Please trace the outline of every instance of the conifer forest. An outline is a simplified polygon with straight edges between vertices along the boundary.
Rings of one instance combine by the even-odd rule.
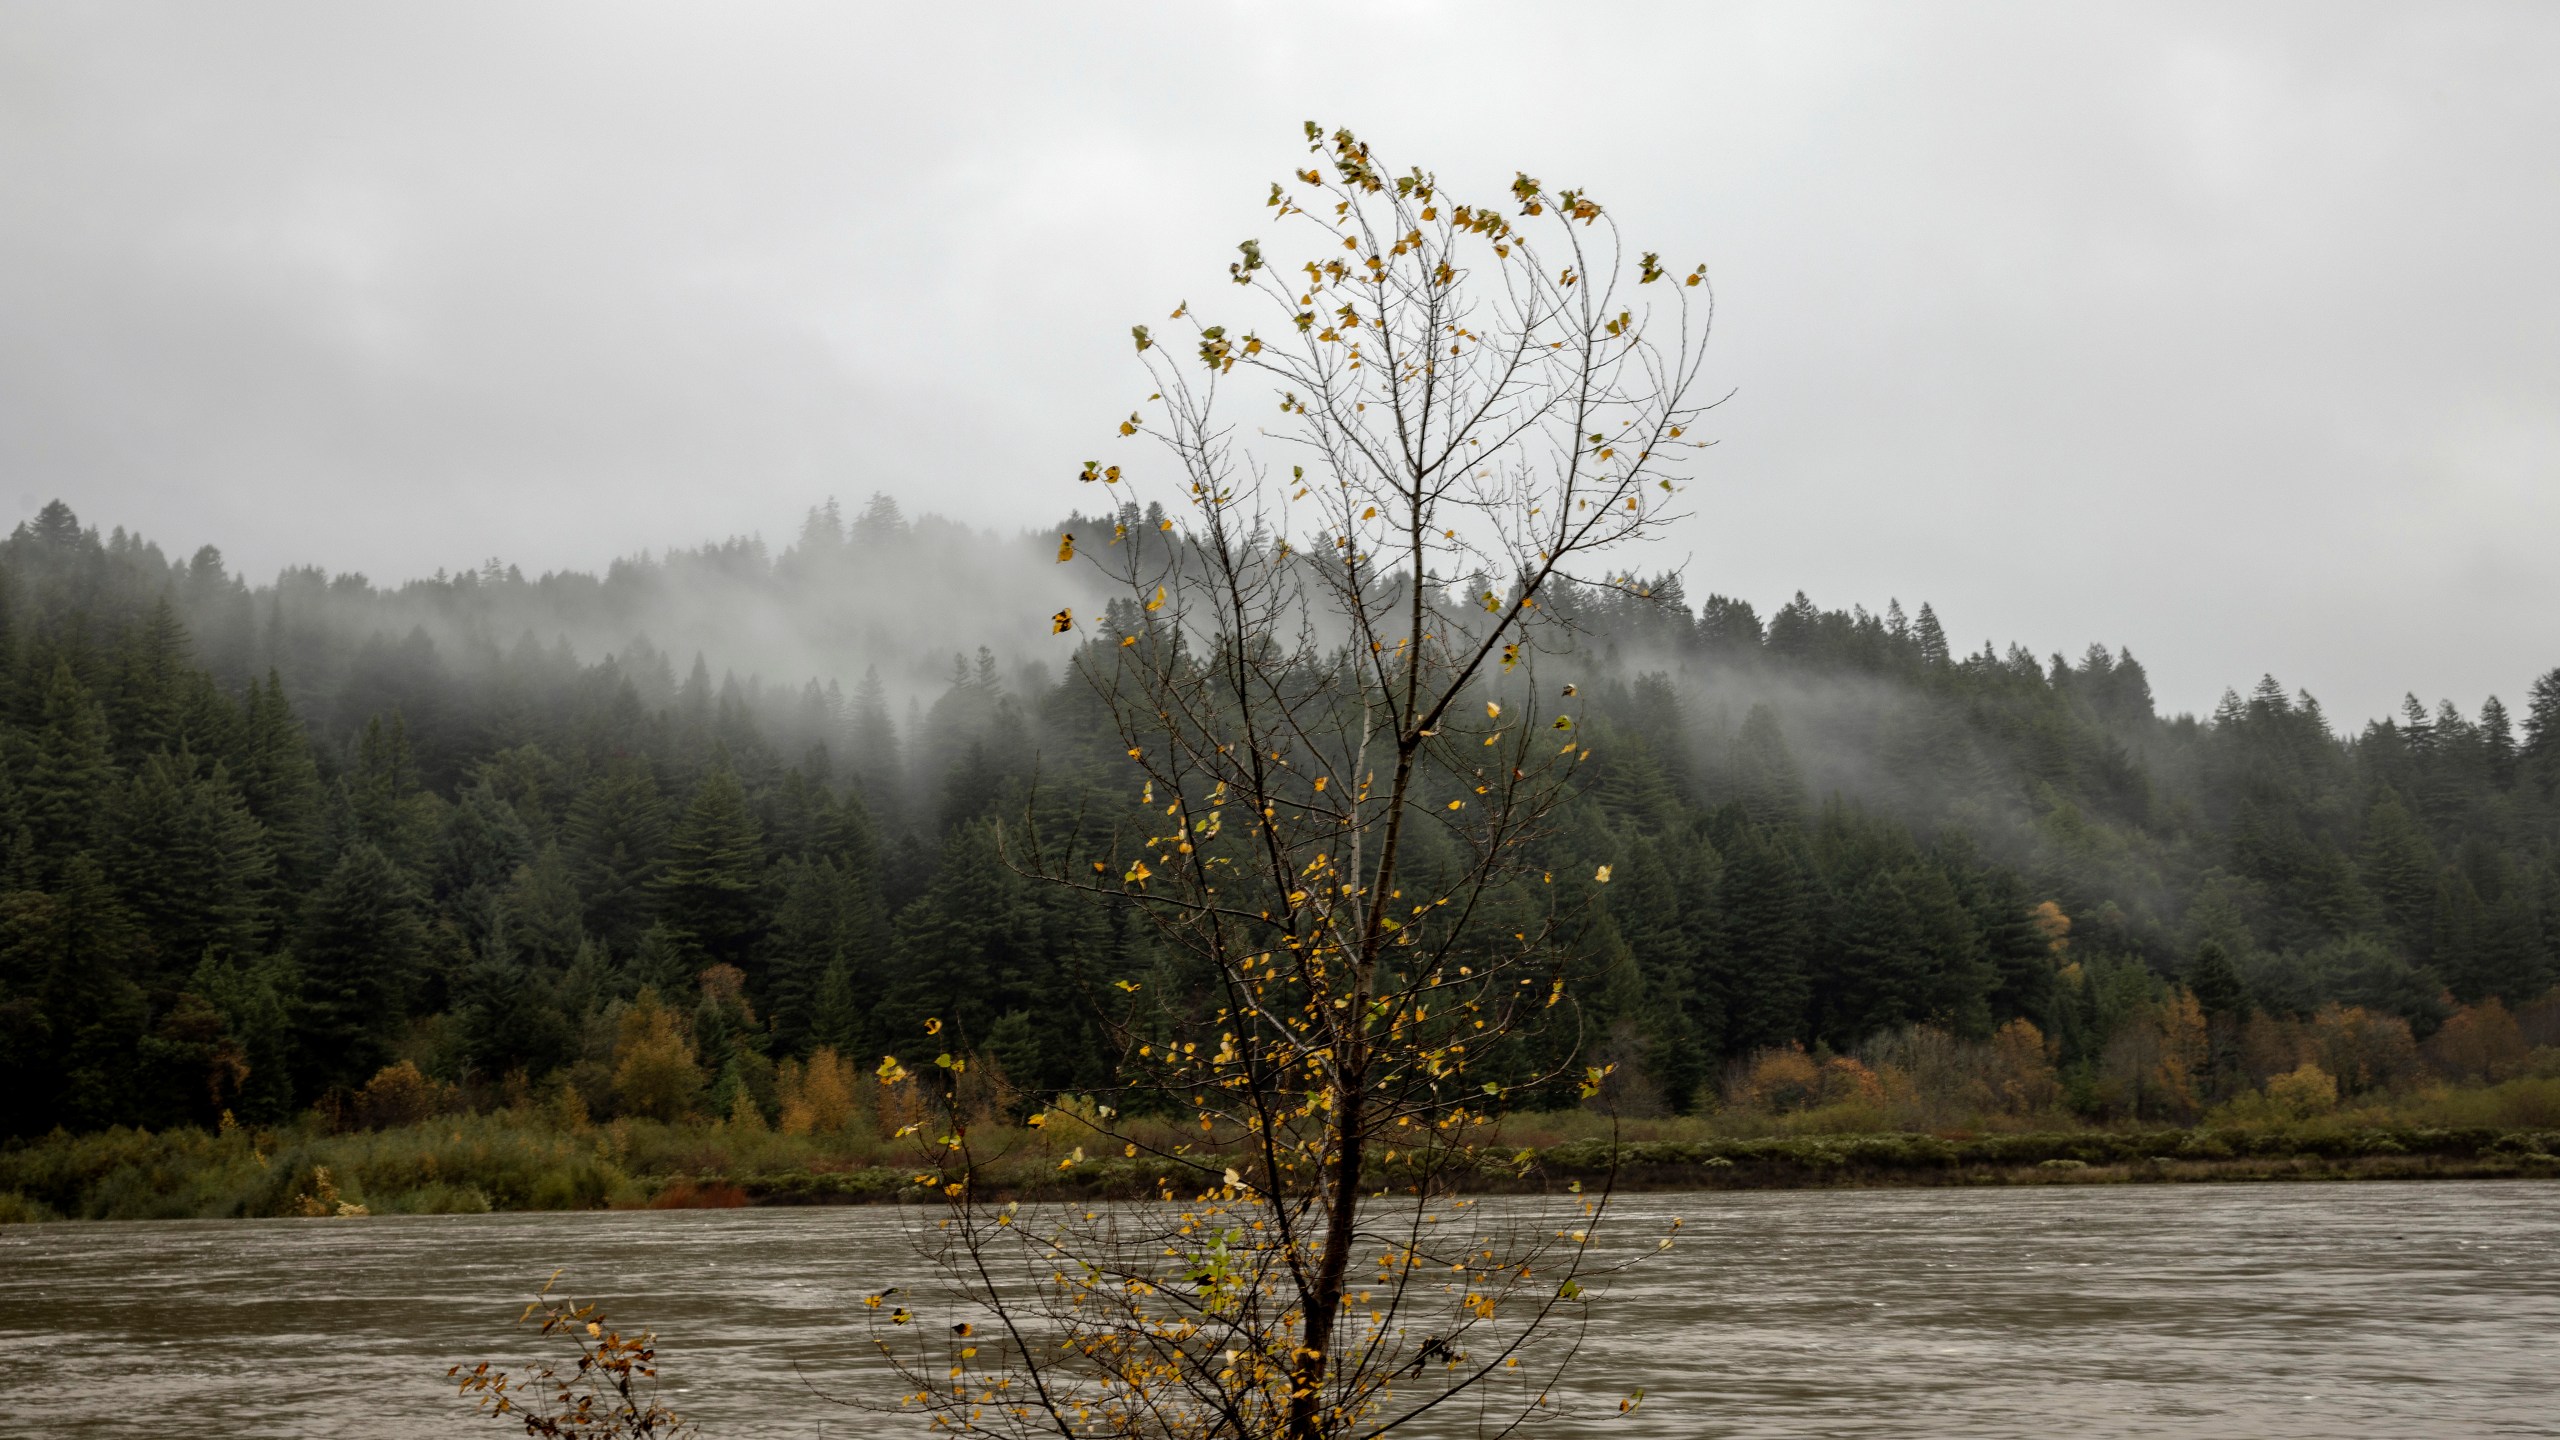
[[[498,565],[389,588],[309,569],[254,585],[208,548],[181,559],[52,504],[0,548],[0,1131],[276,1125],[314,1108],[344,1118],[393,1066],[482,1108],[554,1095],[596,1117],[772,1114],[813,1053],[876,1058],[933,1021],[1026,1104],[1113,1083],[1097,1029],[1128,1004],[1184,1005],[1185,976],[1121,910],[1025,874],[1020,836],[1071,833],[1122,787],[1104,710],[1068,664],[1081,636],[1046,637],[1036,599],[1011,599],[1053,535],[1009,540],[902,515],[885,499],[851,520],[829,504],[783,549],[743,541],[534,580]],[[1644,594],[1573,590],[1552,603],[1577,637],[1540,675],[1575,683],[1585,761],[1563,821],[1541,840],[1553,884],[1575,888],[1571,1023],[1537,1041],[1609,1058],[1613,1102],[1636,1115],[1714,1110],[1751,1086],[1859,1084],[1930,1045],[2041,1047],[2062,1108],[2091,1120],[2185,1120],[2314,1060],[2341,1089],[2388,1085],[2451,1025],[2504,1044],[2550,1044],[2560,948],[2560,668],[2517,697],[2426,703],[2350,725],[2272,677],[2234,688],[2209,716],[2159,714],[2139,660],[2101,645],[2053,657],[1961,642],[1929,607],[1827,610],[1801,595],[1770,613],[1663,579]],[[805,632],[744,662],[718,645],[722,616],[804,616]]]

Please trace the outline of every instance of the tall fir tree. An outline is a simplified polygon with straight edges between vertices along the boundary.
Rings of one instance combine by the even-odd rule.
[[[307,905],[293,954],[298,967],[297,1025],[298,1091],[308,1097],[333,1085],[359,1085],[388,1062],[429,945],[418,911],[419,899],[411,881],[378,847],[361,841],[349,847]]]
[[[761,828],[747,805],[744,789],[734,771],[723,762],[714,766],[702,779],[669,839],[666,865],[653,883],[665,921],[683,934],[714,963],[741,964],[747,960],[763,925]]]

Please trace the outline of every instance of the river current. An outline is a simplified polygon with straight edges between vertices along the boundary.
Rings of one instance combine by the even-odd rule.
[[[1644,1195],[1619,1202],[1631,1241],[1678,1214],[1687,1222],[1679,1249],[1618,1281],[1595,1311],[1581,1409],[1538,1434],[1643,1436],[2560,1436],[2560,1183],[2442,1182],[2273,1186],[2131,1186]],[[905,1233],[920,1211],[845,1208],[25,1226],[0,1229],[0,1433],[52,1437],[448,1437],[509,1433],[455,1401],[442,1372],[458,1360],[522,1361],[535,1347],[510,1323],[546,1275],[604,1303],[617,1324],[656,1329],[674,1404],[712,1437],[850,1437],[922,1431],[827,1398],[866,1392],[858,1296],[920,1273]],[[1643,1406],[1621,1419],[1608,1399],[1640,1386]]]

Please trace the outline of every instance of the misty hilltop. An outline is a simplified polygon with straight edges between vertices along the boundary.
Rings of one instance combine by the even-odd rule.
[[[1124,802],[1113,742],[1072,662],[1092,640],[1048,634],[1053,609],[1101,607],[1099,581],[1051,561],[1055,532],[1004,537],[873,502],[850,518],[830,503],[781,551],[741,539],[534,579],[501,564],[391,586],[305,568],[253,585],[209,546],[181,560],[118,528],[102,536],[58,502],[0,544],[0,1023],[11,1131],[286,1114],[404,1059],[453,1084],[566,1084],[607,1110],[618,1027],[643,992],[693,1006],[689,1043],[719,1106],[769,1102],[775,1065],[820,1047],[876,1051],[925,1015],[944,1017],[1031,1094],[1092,1084],[1098,982],[1167,963],[1123,917],[1029,883],[1003,861],[1003,830]],[[2541,996],[2560,956],[2560,669],[2545,674],[2519,708],[2420,704],[2342,734],[2311,697],[2266,679],[2203,716],[2158,714],[2140,662],[2099,645],[2074,658],[1955,644],[1931,607],[1823,610],[1801,595],[1770,613],[1660,577],[1645,594],[1567,588],[1552,607],[1579,637],[1547,670],[1580,686],[1592,759],[1553,846],[1558,874],[1617,870],[1578,938],[1587,1033],[1609,1037],[1644,1095],[1673,1110],[1711,1103],[1728,1064],[1771,1046],[1856,1047],[1915,1024],[1977,1039],[2018,1020],[2045,1036],[2090,1114],[2169,1107],[2124,1041],[2189,996],[2219,1013],[2302,1018],[2350,1006],[2422,1038],[2457,1007]]]

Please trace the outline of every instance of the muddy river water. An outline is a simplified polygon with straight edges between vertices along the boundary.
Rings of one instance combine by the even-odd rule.
[[[1632,1417],[1596,1402],[1541,1433],[1635,1436],[2560,1436],[2560,1183],[2521,1181],[2267,1186],[2147,1186],[1649,1195],[1622,1201],[1629,1236],[1677,1213],[1687,1221],[1681,1248],[1621,1281],[1597,1309],[1583,1382],[1595,1398],[1646,1388]],[[510,1325],[528,1292],[555,1268],[623,1321],[655,1328],[676,1404],[710,1436],[846,1437],[920,1432],[827,1398],[868,1388],[854,1298],[919,1274],[899,1209],[844,1208],[24,1226],[0,1230],[0,1434],[72,1437],[414,1437],[506,1434],[456,1403],[441,1376],[455,1359],[521,1360],[532,1348]]]

